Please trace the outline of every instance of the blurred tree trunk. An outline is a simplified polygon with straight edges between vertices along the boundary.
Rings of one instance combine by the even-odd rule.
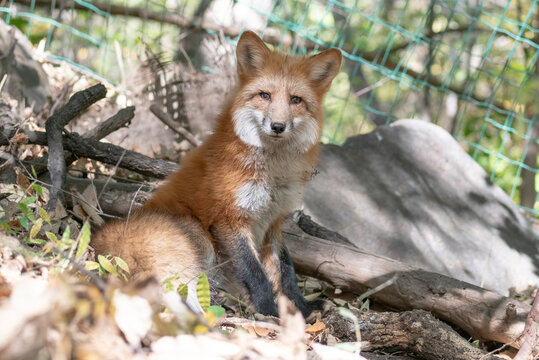
[[[533,169],[538,169],[537,159],[539,147],[537,143],[539,136],[539,120],[538,116],[539,110],[533,95],[528,99],[530,99],[526,105],[525,116],[532,121],[531,128],[528,141],[524,145],[528,150],[523,163]],[[537,197],[537,193],[535,183],[536,173],[525,169],[523,169],[522,176],[522,182],[520,192],[520,204],[525,207],[529,208],[533,208]],[[537,89],[533,90],[533,83],[537,84],[536,79],[539,79],[539,60],[536,61],[534,74],[530,76],[530,81],[532,81],[532,87],[531,91],[537,91]],[[534,42],[539,44],[539,33],[536,32],[534,36]],[[539,24],[539,9],[535,15],[537,21]],[[531,52],[527,52],[527,57],[531,58],[533,54]],[[520,0],[518,3],[520,10]]]
[[[533,121],[532,127],[529,136],[530,138],[527,142],[528,150],[523,163],[533,169],[538,169],[537,159],[539,147],[536,140],[539,138],[539,127],[538,110],[535,104],[530,102],[526,106],[526,117]],[[536,173],[523,168],[522,175],[522,183],[520,193],[520,204],[525,207],[529,208],[533,208],[536,200],[537,194],[535,184]],[[536,64],[535,74],[539,77],[539,64]]]

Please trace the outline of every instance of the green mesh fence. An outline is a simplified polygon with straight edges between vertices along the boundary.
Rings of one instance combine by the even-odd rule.
[[[503,188],[521,208],[539,217],[539,172],[538,168],[539,126],[537,98],[539,94],[539,0],[416,0],[356,1],[316,0],[292,1],[148,0],[87,2],[82,0],[3,0],[0,9],[5,21],[17,25],[35,44],[45,37],[50,59],[66,61],[81,70],[114,82],[119,80],[117,48],[122,48],[123,61],[142,58],[145,46],[172,54],[177,52],[178,39],[189,36],[194,31],[204,31],[211,34],[222,33],[233,43],[244,29],[255,29],[275,46],[298,55],[336,46],[343,51],[345,62],[325,103],[327,123],[323,137],[323,141],[341,143],[349,136],[366,132],[400,118],[420,118],[440,125],[453,134],[474,159],[490,173],[491,180]],[[208,10],[224,16],[213,21],[203,16]],[[243,11],[243,17],[232,16],[237,10]],[[213,72],[212,68],[201,66],[202,71]]]

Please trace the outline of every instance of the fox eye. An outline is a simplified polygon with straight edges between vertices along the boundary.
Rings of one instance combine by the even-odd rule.
[[[259,95],[262,99],[266,100],[270,100],[271,98],[270,94],[265,92],[260,92]]]
[[[298,104],[302,102],[302,99],[300,97],[296,96],[292,96],[290,99],[291,104]]]

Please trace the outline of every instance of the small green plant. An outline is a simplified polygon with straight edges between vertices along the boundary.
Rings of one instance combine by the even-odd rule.
[[[211,300],[209,282],[207,274],[203,272],[199,276],[197,281],[196,292],[198,301],[202,308],[206,313],[211,313],[214,318],[218,318],[224,315],[225,309],[220,306],[211,306]],[[178,293],[184,300],[187,299],[189,289],[188,288],[187,284],[183,283],[178,284],[176,288],[173,282],[178,280],[181,278],[178,276],[172,276],[163,280],[161,283],[165,288],[165,291],[177,291]]]
[[[0,184],[1,193],[6,194],[7,204],[5,208],[0,207],[0,228],[4,230],[7,235],[17,237],[25,244],[39,250],[39,254],[51,263],[53,271],[58,273],[67,270],[70,261],[80,260],[89,247],[91,236],[90,225],[87,221],[82,227],[76,239],[71,239],[72,229],[67,225],[61,236],[52,231],[53,225],[49,214],[43,207],[45,200],[45,189],[35,182],[31,183],[24,177],[21,182],[27,182],[29,186],[22,186],[18,184]],[[87,270],[98,270],[99,275],[110,274],[127,279],[129,268],[125,261],[118,257],[109,256],[105,257],[100,255],[97,262],[87,261],[85,265]]]
[[[93,270],[97,270],[100,276],[103,276],[107,274],[120,277],[127,281],[128,279],[128,275],[130,272],[129,268],[127,264],[124,260],[116,256],[109,255],[106,256],[100,255],[97,256],[97,262],[91,261],[86,261],[85,266],[86,270],[92,271]]]
[[[46,210],[40,205],[43,203],[44,190],[42,186],[34,182],[26,189],[16,184],[2,184],[0,191],[5,194],[7,199],[10,204],[16,204],[16,207],[9,206],[5,208],[0,207],[0,226],[9,236],[22,236],[25,243],[31,245],[42,245],[47,242],[38,236],[43,226],[44,222],[50,226],[52,226],[50,217]]]

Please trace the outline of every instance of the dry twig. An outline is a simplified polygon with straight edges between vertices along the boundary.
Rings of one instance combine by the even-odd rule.
[[[57,199],[63,202],[63,196],[62,192],[66,170],[62,137],[62,130],[70,121],[94,103],[106,96],[106,89],[102,84],[98,84],[79,92],[72,96],[66,105],[65,105],[48,119],[46,123],[46,132],[49,158],[47,167],[50,173],[51,181],[50,199],[47,206],[49,211],[55,211]]]
[[[179,126],[176,126],[170,116],[166,113],[156,104],[152,104],[150,107],[150,111],[160,120],[172,130],[179,134],[195,147],[199,146],[202,142],[196,138],[193,134],[184,128]]]

